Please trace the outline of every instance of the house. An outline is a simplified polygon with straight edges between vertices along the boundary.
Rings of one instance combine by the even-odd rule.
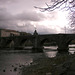
[[[20,32],[14,30],[4,29],[0,29],[0,37],[4,37],[15,36],[19,36],[20,34]]]

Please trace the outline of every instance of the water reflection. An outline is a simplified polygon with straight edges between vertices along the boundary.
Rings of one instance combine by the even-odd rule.
[[[27,66],[25,65],[31,65],[29,64],[33,62],[33,60],[40,58],[44,58],[44,56],[46,56],[50,58],[55,57],[57,53],[57,49],[56,51],[57,47],[58,46],[53,46],[51,47],[45,47],[44,51],[43,49],[44,53],[24,53],[24,50],[22,53],[22,49],[20,52],[20,50],[14,51],[15,50],[9,51],[9,52],[5,50],[1,53],[0,54],[0,75],[21,75],[21,72],[20,74],[19,70],[23,65]],[[69,51],[71,54],[74,54],[75,50],[75,48],[73,48],[75,45],[71,45],[73,46],[70,46]]]
[[[56,56],[58,52],[57,49],[59,47],[55,46],[47,46],[49,47],[45,46],[47,47],[44,46],[44,52],[47,57],[51,58]],[[75,52],[75,45],[73,44],[74,45],[69,45],[69,52],[70,54],[74,54]]]
[[[48,51],[50,52],[45,52],[45,55],[48,57],[52,58],[56,56],[57,52],[58,51]]]
[[[51,50],[57,50],[58,46],[44,46],[44,49],[48,50],[46,49]]]
[[[75,45],[73,44],[74,45],[69,45],[69,51],[72,55],[73,54],[75,53]]]

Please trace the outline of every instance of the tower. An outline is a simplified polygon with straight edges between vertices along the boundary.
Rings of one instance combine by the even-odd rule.
[[[34,35],[38,35],[37,30],[35,30],[33,34]]]
[[[42,48],[40,45],[39,35],[38,34],[36,28],[33,34],[34,37],[33,40],[34,38],[33,43],[33,47],[32,50],[33,48],[32,52],[43,52],[43,50],[41,50]]]

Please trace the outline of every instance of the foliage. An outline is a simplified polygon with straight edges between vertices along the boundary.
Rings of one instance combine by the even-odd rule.
[[[75,55],[68,55],[62,54],[64,55],[60,55],[54,58],[46,58],[48,57],[44,58],[40,58],[36,60],[30,65],[27,67],[23,67],[22,70],[22,75],[26,75],[24,74],[29,75],[46,75],[46,73],[52,73],[56,72],[55,73],[59,71],[63,71],[61,70],[60,70],[62,66],[65,66],[70,62],[68,61],[71,61],[75,56]],[[58,71],[56,68],[57,67],[58,68],[59,67]],[[74,60],[73,64],[75,62],[75,58]],[[59,73],[55,74],[53,75],[59,75],[57,74]],[[67,64],[66,65],[66,63],[67,63]],[[65,68],[66,67],[64,67],[64,68]],[[56,69],[57,70],[55,70],[55,69]]]

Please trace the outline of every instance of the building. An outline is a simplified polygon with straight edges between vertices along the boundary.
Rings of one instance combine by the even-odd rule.
[[[14,30],[4,29],[0,29],[0,37],[4,37],[15,36],[19,36],[22,35],[20,36],[28,35],[32,35],[30,33],[22,32],[21,32]]]
[[[4,37],[15,36],[19,36],[20,34],[20,32],[14,30],[4,29],[0,29],[0,37]]]

